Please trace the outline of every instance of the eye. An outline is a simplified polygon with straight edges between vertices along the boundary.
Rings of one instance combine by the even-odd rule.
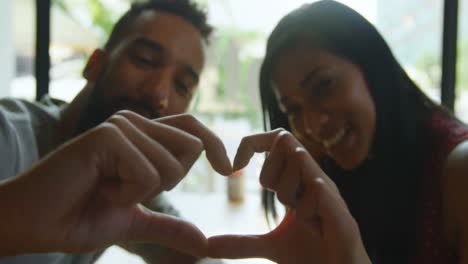
[[[156,65],[154,61],[152,59],[145,56],[139,55],[133,55],[132,58],[133,63],[138,67],[143,68],[154,68]]]
[[[183,97],[186,97],[190,95],[190,89],[189,85],[188,85],[182,81],[178,80],[176,80],[175,83],[176,90],[177,94],[178,94]]]
[[[333,86],[334,82],[332,78],[326,77],[325,78],[321,78],[317,80],[317,81],[312,89],[312,95],[314,98],[321,99],[325,99],[329,97],[333,94]]]
[[[142,56],[136,56],[136,59],[139,63],[150,66],[151,64],[152,66],[152,62],[151,59],[146,58]]]
[[[324,79],[320,79],[318,85],[322,87],[327,87],[331,85],[332,81],[332,79],[330,78],[322,78]]]
[[[136,66],[144,69],[149,68],[156,68],[160,66],[164,63],[163,57],[159,53],[155,52],[153,52],[144,48],[135,48],[130,51],[130,58],[134,65],[136,65]]]

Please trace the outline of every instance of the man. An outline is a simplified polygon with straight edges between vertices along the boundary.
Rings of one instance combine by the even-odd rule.
[[[119,110],[126,109],[137,113],[147,118],[154,118],[183,113],[188,107],[197,85],[204,62],[203,44],[208,40],[212,28],[206,23],[206,14],[188,0],[154,0],[147,3],[134,4],[130,10],[117,22],[109,39],[104,48],[96,50],[91,56],[83,74],[88,83],[68,106],[62,107],[53,104],[52,100],[44,100],[48,107],[12,99],[4,99],[0,103],[0,149],[2,156],[0,164],[0,180],[19,174],[27,169],[39,159],[62,143],[94,127]],[[0,263],[90,263],[96,255],[66,255],[57,253],[44,255],[27,255],[1,260]],[[147,261],[152,262],[169,256],[167,262],[173,261],[173,257],[179,255],[168,250],[133,246],[125,246],[134,252],[142,254]],[[169,213],[176,212],[161,198],[148,202],[148,207]]]

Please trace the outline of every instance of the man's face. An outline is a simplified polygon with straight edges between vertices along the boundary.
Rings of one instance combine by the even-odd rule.
[[[165,12],[145,11],[134,20],[128,30],[111,51],[107,51],[106,61],[100,74],[96,80],[94,90],[87,107],[83,111],[78,127],[78,132],[82,132],[100,123],[117,111],[125,109],[136,112],[148,118],[157,118],[162,116],[179,114],[187,110],[198,82],[204,59],[202,37],[198,30],[191,24],[182,18]]]

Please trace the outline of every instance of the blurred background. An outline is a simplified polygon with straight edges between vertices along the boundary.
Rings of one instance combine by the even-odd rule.
[[[262,124],[258,88],[258,78],[260,65],[265,52],[266,38],[281,17],[293,9],[309,1],[299,0],[197,0],[209,11],[209,20],[216,28],[211,44],[207,48],[207,62],[191,111],[222,138],[232,159],[242,136],[262,131]],[[437,102],[441,102],[442,51],[444,0],[341,0],[346,4],[357,10],[376,26],[390,45],[399,61],[418,85]],[[49,50],[51,58],[49,93],[52,97],[69,102],[86,83],[80,74],[87,59],[93,50],[104,43],[114,23],[130,6],[132,0],[52,0],[50,12],[50,43]],[[239,232],[264,232],[268,229],[261,210],[258,176],[262,163],[262,155],[257,155],[243,173],[244,203],[240,206],[227,203],[227,180],[214,172],[203,156],[195,165],[189,176],[169,196],[186,217],[197,221],[213,234],[229,230]],[[0,97],[11,96],[34,101],[36,96],[35,61],[36,1],[31,0],[0,1],[0,57],[3,61],[0,73]],[[468,121],[468,0],[460,0],[458,10],[457,66],[455,113],[464,121]],[[139,259],[113,247],[105,254],[99,263],[142,263]],[[237,222],[246,224],[233,227],[215,228],[224,223],[227,218],[236,218],[239,214],[230,214],[234,210],[247,214],[250,219],[238,218]],[[200,202],[211,203],[209,211],[200,213]],[[207,221],[200,214],[216,219],[224,211],[218,220]],[[197,200],[197,194],[204,194],[205,200]]]

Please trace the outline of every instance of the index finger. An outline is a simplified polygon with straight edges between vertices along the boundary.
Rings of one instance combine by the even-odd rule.
[[[252,135],[243,138],[238,148],[234,161],[234,170],[238,170],[246,166],[251,158],[256,153],[269,152],[274,144],[275,140],[280,133],[289,133],[283,129],[276,129],[271,131]]]
[[[180,115],[174,115],[157,119],[155,121],[175,127],[193,135],[201,140],[203,144],[206,151],[206,156],[210,163],[217,172],[223,175],[230,175],[232,172],[232,167],[229,159],[224,145],[220,138],[216,135],[209,129],[192,116],[187,114],[182,114]]]
[[[315,161],[302,149],[298,149],[297,152],[301,154],[297,156],[302,164],[301,168],[302,180],[305,187],[302,199],[303,200],[297,211],[313,217],[316,213],[326,221],[337,224],[334,226],[339,226],[349,214],[346,204],[332,180],[323,172]],[[310,209],[311,200],[317,200],[317,205],[316,212]]]

